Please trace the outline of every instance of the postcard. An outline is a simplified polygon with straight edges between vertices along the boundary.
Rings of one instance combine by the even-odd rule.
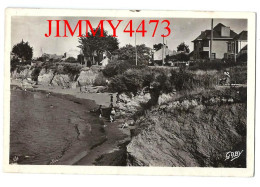
[[[5,59],[4,116],[4,172],[33,173],[109,174],[148,175],[228,176],[240,176],[249,177],[254,175],[255,63],[255,37],[256,27],[255,22],[256,14],[249,12],[152,11],[144,10],[106,10],[40,9],[7,8],[5,18]]]

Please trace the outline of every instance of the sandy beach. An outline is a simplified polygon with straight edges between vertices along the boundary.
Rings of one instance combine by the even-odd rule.
[[[110,104],[110,95],[113,94],[114,100],[113,99],[113,104],[115,104],[116,93],[107,93],[109,92],[103,93],[90,93],[93,91],[98,87],[88,86],[87,85],[87,89],[91,92],[89,93],[80,92],[80,88],[78,87],[74,89],[64,89],[61,87],[55,86],[35,85],[33,89],[33,90],[38,91],[43,91],[48,93],[48,92],[57,94],[61,94],[65,95],[65,94],[73,96],[76,98],[83,99],[94,100],[97,105],[101,105],[105,107],[108,107]],[[21,87],[22,81],[18,79],[11,79],[11,85],[15,85]]]

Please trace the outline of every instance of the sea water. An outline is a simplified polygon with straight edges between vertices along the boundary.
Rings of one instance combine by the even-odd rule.
[[[37,165],[54,164],[65,158],[69,158],[75,156],[79,153],[79,150],[86,151],[99,142],[103,142],[106,135],[106,130],[102,127],[103,123],[101,125],[97,115],[88,112],[97,106],[93,101],[74,99],[76,98],[65,96],[59,96],[45,93],[24,91],[15,89],[17,90],[11,90],[10,131],[10,163],[16,162],[19,164],[33,164]],[[65,161],[61,164],[67,164],[65,163],[70,160]],[[66,155],[68,152],[70,155]]]

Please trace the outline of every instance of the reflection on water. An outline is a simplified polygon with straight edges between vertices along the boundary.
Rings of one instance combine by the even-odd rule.
[[[94,107],[93,102],[87,101],[85,100],[80,103],[76,103],[71,100],[65,99],[61,97],[56,97],[51,95],[47,96],[43,93],[35,92],[27,92],[19,90],[11,90],[11,99],[10,150],[10,160],[16,160],[20,164],[51,164],[54,159],[59,160],[70,150],[73,154],[77,154],[77,152],[73,153],[72,149],[78,149],[86,150],[103,140],[106,135],[106,131],[104,127],[104,122],[94,115],[87,112]]]

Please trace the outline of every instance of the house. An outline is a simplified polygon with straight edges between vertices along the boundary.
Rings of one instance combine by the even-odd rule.
[[[174,50],[172,51],[166,46],[158,50],[153,52],[153,61],[157,63],[159,62],[162,63],[163,57],[165,61],[167,57],[170,57],[175,55],[178,53]]]
[[[228,49],[227,42],[232,42],[235,36],[237,36],[237,33],[236,33],[228,27],[222,24],[223,23],[219,23],[213,28],[212,49],[212,58],[217,59],[221,59],[225,57],[223,56],[227,53]],[[196,60],[199,59],[209,59],[210,57],[210,50],[211,34],[211,30],[206,30],[201,32],[201,33],[196,39],[192,41],[194,44],[193,58]]]
[[[41,57],[46,59],[46,61],[52,61],[50,60],[55,61],[59,61],[63,58],[64,58],[65,53],[64,55],[51,54],[43,53]]]
[[[227,42],[227,52],[224,57],[226,59],[232,59],[236,56],[237,57],[241,54],[240,51],[243,50],[242,53],[247,53],[247,31],[242,31],[242,32],[235,36],[232,41]]]

